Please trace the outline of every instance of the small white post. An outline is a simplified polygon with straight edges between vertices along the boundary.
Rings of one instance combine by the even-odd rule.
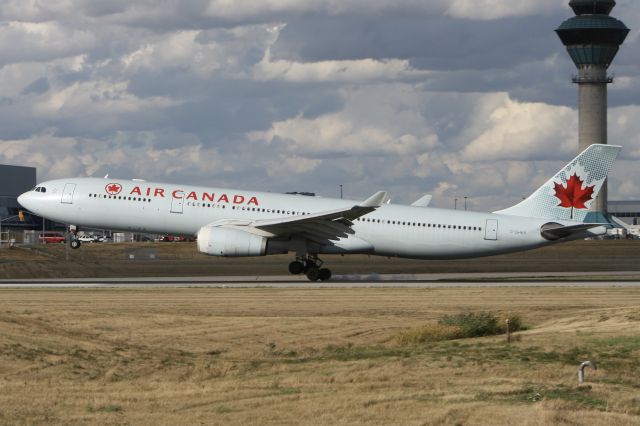
[[[597,370],[597,366],[595,362],[589,361],[585,361],[580,364],[580,365],[578,373],[579,384],[583,384],[584,382],[584,371],[585,367],[589,366],[593,368],[595,370]]]

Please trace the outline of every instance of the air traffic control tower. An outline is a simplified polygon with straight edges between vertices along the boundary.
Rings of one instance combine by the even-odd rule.
[[[607,75],[607,70],[630,30],[620,21],[608,15],[616,4],[615,0],[572,0],[568,3],[577,16],[564,21],[556,31],[578,70],[578,75],[572,80],[579,86],[579,152],[585,149],[592,144],[607,144],[607,84],[612,83],[614,79]],[[591,220],[603,221],[607,219],[607,188],[606,181],[591,209],[596,215]]]

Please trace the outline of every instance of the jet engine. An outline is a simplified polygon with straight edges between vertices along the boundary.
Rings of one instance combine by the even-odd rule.
[[[198,232],[197,237],[198,251],[209,255],[231,257],[256,256],[262,256],[267,254],[267,238],[236,229],[211,226],[205,226]]]

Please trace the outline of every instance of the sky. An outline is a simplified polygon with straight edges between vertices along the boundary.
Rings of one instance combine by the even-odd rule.
[[[389,190],[392,203],[410,203],[426,193],[433,194],[432,205],[449,208],[467,196],[470,210],[498,210],[526,197],[577,154],[577,87],[570,82],[576,70],[553,30],[573,15],[566,0],[109,0],[3,0],[0,4],[0,163],[37,167],[39,180],[76,176],[106,176],[277,192],[308,191],[324,196],[338,196],[341,184],[346,198],[363,199],[378,190]],[[640,1],[620,0],[611,14],[632,29],[609,71],[616,79],[609,87],[609,143],[623,145],[621,156],[610,176],[609,199],[640,199],[640,52],[639,46]]]

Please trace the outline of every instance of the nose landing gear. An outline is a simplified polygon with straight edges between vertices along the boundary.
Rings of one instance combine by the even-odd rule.
[[[76,226],[70,224],[69,229],[70,243],[70,247],[73,249],[79,249],[82,243],[78,240],[77,235],[78,230]]]
[[[297,257],[296,260],[289,264],[289,272],[296,275],[299,274],[304,273],[310,281],[328,281],[331,277],[331,270],[327,268],[322,268],[323,262],[315,256],[309,255],[305,257]]]

